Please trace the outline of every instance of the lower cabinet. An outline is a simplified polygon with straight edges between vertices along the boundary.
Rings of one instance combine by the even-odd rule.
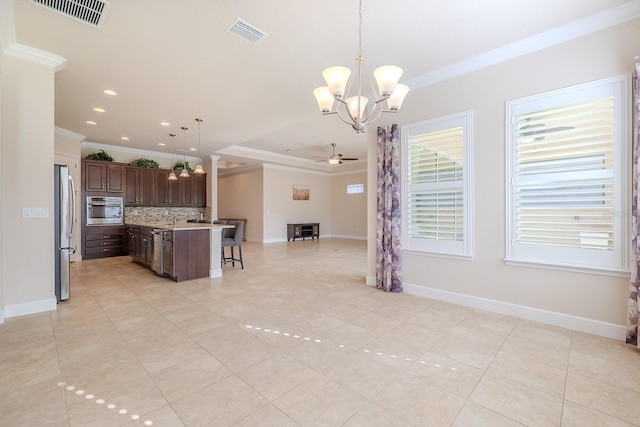
[[[152,228],[135,226],[127,226],[126,232],[127,250],[128,255],[132,257],[134,262],[141,264],[148,267],[151,267],[153,259],[153,239]]]
[[[88,226],[84,228],[83,235],[82,255],[83,259],[90,259],[115,256],[120,256],[125,255],[125,226]]]
[[[163,266],[163,270],[166,275],[173,279],[175,275],[174,262],[173,237],[174,232],[170,231],[166,231],[163,235],[163,245],[162,250]]]

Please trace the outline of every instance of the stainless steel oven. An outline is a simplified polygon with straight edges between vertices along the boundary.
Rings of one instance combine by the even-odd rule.
[[[98,225],[123,225],[123,197],[113,197],[87,196],[86,199],[87,225],[93,226]]]

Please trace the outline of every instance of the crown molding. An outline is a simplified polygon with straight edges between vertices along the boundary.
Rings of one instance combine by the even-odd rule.
[[[64,129],[59,127],[55,127],[54,130],[55,133],[78,141],[81,142],[85,140],[86,136],[75,132]]]
[[[57,72],[65,68],[66,64],[66,59],[59,55],[51,53],[38,49],[18,43],[14,43],[6,49],[5,48],[4,53],[10,55],[33,62],[42,64],[53,68],[55,72]]]
[[[418,89],[466,74],[538,51],[606,29],[626,22],[640,18],[640,0],[634,0],[624,4],[556,28],[487,52],[457,63],[449,65],[409,80],[405,83],[413,89]]]

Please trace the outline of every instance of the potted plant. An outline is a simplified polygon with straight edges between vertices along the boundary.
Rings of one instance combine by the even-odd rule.
[[[96,160],[107,161],[112,162],[113,160],[112,156],[111,156],[101,149],[96,153],[89,154],[86,158],[88,160]]]
[[[188,172],[192,172],[194,170],[190,168],[189,163],[189,162],[176,161],[174,165],[174,169],[180,171],[186,168],[186,169]]]
[[[143,158],[139,158],[139,159],[134,160],[129,163],[130,166],[134,166],[147,168],[151,168],[155,169],[159,168],[159,164],[155,161],[150,159]]]

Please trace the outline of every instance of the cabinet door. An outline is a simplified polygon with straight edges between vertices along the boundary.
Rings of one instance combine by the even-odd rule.
[[[165,206],[169,205],[169,180],[168,182],[169,171],[163,170],[156,170],[154,174],[155,176],[155,191],[154,198],[156,206]]]
[[[106,164],[106,191],[114,193],[124,193],[125,187],[125,167],[121,165]]]
[[[206,174],[194,174],[191,178],[191,197],[192,201],[191,205],[195,207],[206,207]]]
[[[137,168],[131,167],[127,167],[126,170],[125,181],[126,179],[125,194],[125,206],[136,206],[139,202],[139,196],[138,192],[139,184],[139,173]]]
[[[189,178],[179,178],[180,206],[192,206],[192,179],[191,175]]]
[[[171,277],[175,276],[174,275],[174,271],[173,264],[174,266],[173,255],[173,240],[163,240],[163,249],[162,253],[164,266],[164,272]]]
[[[98,163],[86,162],[83,164],[84,168],[84,177],[85,189],[86,191],[97,192],[105,191],[105,163]]]
[[[155,190],[154,186],[155,182],[155,171],[148,169],[138,169],[139,176],[138,187],[138,204],[145,206],[154,206],[154,196]]]

